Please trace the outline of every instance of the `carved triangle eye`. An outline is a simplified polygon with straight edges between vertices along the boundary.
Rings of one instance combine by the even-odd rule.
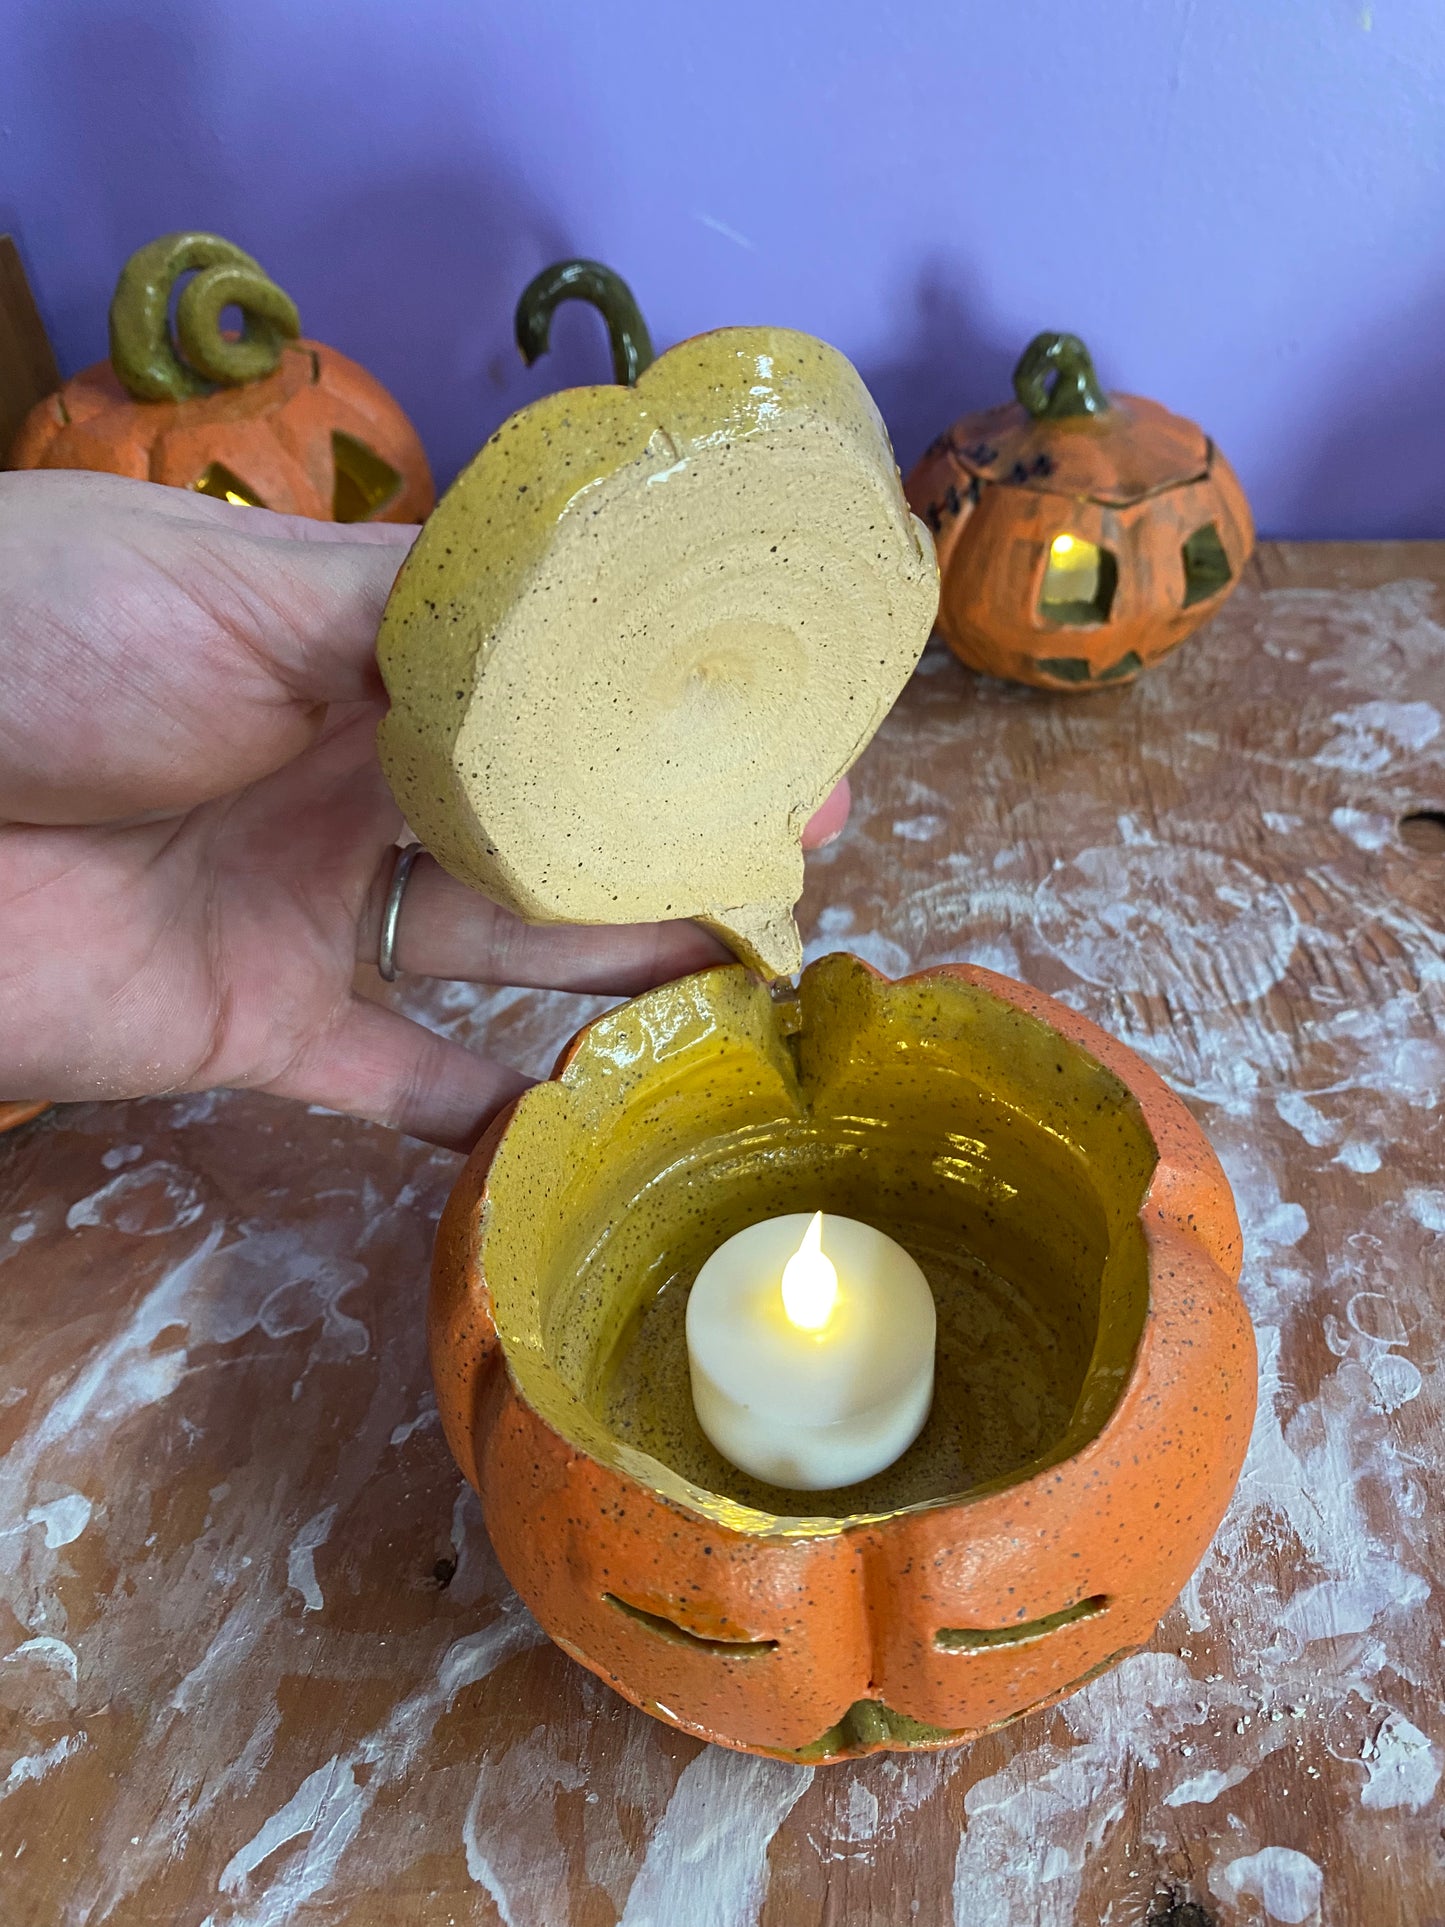
[[[247,506],[265,506],[260,497],[243,481],[224,465],[213,461],[190,486],[192,490],[217,499]]]
[[[359,522],[371,518],[395,498],[401,487],[403,478],[399,472],[360,441],[340,431],[333,431],[331,437],[334,463],[333,520],[339,523]]]

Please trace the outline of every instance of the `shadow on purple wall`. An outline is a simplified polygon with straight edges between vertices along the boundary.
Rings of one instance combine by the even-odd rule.
[[[1418,345],[1418,355],[1404,359],[1383,354],[1378,342],[1361,344],[1356,362],[1342,368],[1333,395],[1319,397],[1320,434],[1297,449],[1292,466],[1297,479],[1284,520],[1324,538],[1438,538],[1445,523],[1445,283],[1438,283],[1427,296],[1380,334],[1382,340],[1405,340]]]
[[[223,233],[243,222],[235,177],[199,108],[200,63],[193,37],[169,32],[138,10],[98,6],[55,11],[29,48],[32,85],[45,102],[49,140],[91,185],[86,217],[113,241],[116,272],[135,246],[171,228],[201,224],[189,210],[215,210],[208,224]],[[96,318],[87,299],[63,289],[41,289],[55,332],[95,334]],[[24,243],[24,211],[17,209],[15,226]]]
[[[423,174],[389,181],[360,195],[313,211],[292,237],[292,258],[309,263],[302,312],[316,315],[315,327],[384,380],[411,413],[426,420],[428,449],[443,487],[499,423],[499,394],[530,378],[535,394],[565,383],[601,378],[605,355],[592,358],[571,331],[558,330],[557,351],[528,379],[511,335],[515,297],[541,261],[575,251],[557,222],[500,168],[485,178]],[[375,307],[357,307],[355,288],[374,279],[379,289]],[[500,412],[518,405],[509,394]]]
[[[927,264],[917,278],[911,302],[912,321],[895,359],[865,366],[860,370],[889,428],[899,466],[905,475],[931,440],[959,416],[1011,398],[1011,373],[1020,348],[1003,341],[985,317],[982,301],[935,264]]]
[[[1321,246],[1275,115],[1240,119],[1240,155],[1267,154],[1271,174],[1241,212],[1227,276],[1203,294],[1173,252],[1140,242],[1124,267],[1068,253],[1069,213],[1121,163],[1117,143],[1087,151],[1057,192],[1056,249],[1016,223],[1051,166],[1048,139],[1005,165],[982,146],[966,203],[955,204],[917,171],[936,76],[995,42],[1003,80],[992,97],[1000,115],[1026,78],[1006,9],[949,29],[938,69],[910,78],[906,49],[878,70],[896,114],[913,113],[878,163],[914,218],[853,211],[845,145],[832,184],[805,132],[825,93],[798,99],[798,127],[738,115],[735,152],[705,137],[725,92],[714,75],[697,83],[698,139],[644,177],[627,174],[630,97],[604,62],[562,72],[549,34],[523,10],[506,30],[466,7],[431,40],[412,31],[405,8],[261,5],[254,25],[196,0],[0,0],[16,14],[0,82],[9,129],[0,223],[17,234],[66,373],[103,352],[108,281],[134,247],[173,227],[210,227],[252,250],[297,300],[305,328],[366,364],[415,417],[443,486],[508,412],[549,389],[607,377],[594,317],[563,310],[551,355],[526,372],[510,338],[513,301],[538,266],[567,253],[633,255],[612,263],[640,289],[698,269],[694,207],[717,189],[742,202],[763,182],[783,185],[778,205],[802,210],[782,256],[750,240],[728,266],[737,298],[719,322],[767,306],[808,320],[823,275],[838,275],[821,305],[840,344],[895,339],[893,353],[859,357],[906,470],[932,436],[961,413],[1008,399],[1013,360],[1037,327],[1096,328],[1104,380],[1200,417],[1244,475],[1266,529],[1327,535],[1424,535],[1445,529],[1445,293],[1440,281],[1394,311],[1371,291],[1370,272],[1392,272],[1372,233],[1386,217],[1354,179],[1330,187],[1340,226],[1334,298],[1299,311],[1298,340],[1271,340],[1289,306],[1290,274],[1312,272]],[[555,98],[612,144],[599,183],[533,108]],[[687,47],[711,44],[701,9],[696,22],[636,68],[657,83],[693,73]],[[1440,245],[1422,200],[1405,251],[1425,263]],[[1163,216],[1180,214],[1173,149],[1162,144]],[[1385,112],[1399,81],[1374,65],[1369,112]],[[857,48],[874,29],[862,1],[841,8]],[[310,73],[292,46],[323,46],[329,29],[336,58]],[[1423,145],[1419,164],[1395,169],[1418,196],[1436,163]],[[653,327],[690,326],[699,304],[680,297]],[[1389,52],[1383,31],[1348,48],[1352,60]],[[1211,355],[1218,335],[1233,341],[1237,365]],[[1360,285],[1345,285],[1353,262],[1375,263]],[[1315,110],[1289,94],[1283,105],[1298,118]],[[1196,122],[1215,152],[1213,120]]]
[[[140,12],[97,6],[58,21],[37,53],[39,81],[51,96],[53,140],[70,148],[76,172],[95,183],[94,207],[117,269],[133,249],[159,233],[188,226],[214,230],[250,250],[298,302],[304,329],[362,362],[424,423],[438,482],[445,486],[507,412],[551,388],[605,378],[606,358],[584,316],[566,315],[555,331],[553,351],[530,373],[523,368],[511,334],[515,296],[541,263],[578,250],[562,225],[505,166],[483,160],[454,175],[433,168],[318,205],[305,191],[305,168],[295,168],[296,193],[280,206],[257,185],[286,175],[287,128],[258,129],[256,175],[224,154],[207,124],[203,102],[207,53],[193,16],[188,37],[172,35]],[[55,334],[92,339],[104,326],[104,309],[41,286],[40,298]],[[0,221],[25,241],[23,216],[0,199]]]

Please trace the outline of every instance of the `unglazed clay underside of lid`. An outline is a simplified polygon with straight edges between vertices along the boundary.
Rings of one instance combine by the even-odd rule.
[[[686,342],[660,359],[634,388],[566,390],[506,423],[444,498],[400,576],[382,625],[379,654],[393,706],[380,735],[383,766],[410,824],[451,872],[533,921],[612,923],[695,917],[718,930],[746,962],[776,978],[802,962],[792,908],[802,889],[801,830],[870,739],[917,662],[936,612],[937,576],[929,535],[907,511],[884,427],[855,370],[827,345],[788,331],[734,328]]]

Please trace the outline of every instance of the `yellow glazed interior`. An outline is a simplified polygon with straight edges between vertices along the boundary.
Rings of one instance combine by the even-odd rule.
[[[539,1086],[524,1099],[492,1165],[484,1209],[485,1271],[507,1360],[521,1394],[562,1436],[671,1499],[750,1532],[816,1531],[909,1506],[947,1501],[1026,1477],[1079,1449],[1111,1413],[1133,1358],[1148,1304],[1147,1257],[1138,1211],[1158,1154],[1135,1100],[1118,1079],[1039,1020],[959,978],[885,983],[854,959],[835,955],[808,969],[796,998],[779,1001],[740,967],[718,969],[640,997],[592,1026],[561,1080]],[[730,1467],[701,1435],[690,1401],[682,1316],[692,1278],[718,1243],[758,1218],[820,1208],[872,1222],[913,1252],[936,1293],[940,1343],[934,1411],[918,1441],[894,1466],[845,1492],[797,1494],[770,1487]]]

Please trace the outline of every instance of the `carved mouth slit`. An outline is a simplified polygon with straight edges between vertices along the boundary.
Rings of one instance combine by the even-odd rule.
[[[755,1656],[777,1650],[779,1642],[775,1639],[755,1640],[736,1640],[705,1637],[695,1633],[671,1619],[635,1605],[609,1592],[602,1595],[605,1602],[640,1623],[659,1636],[695,1649],[732,1658]]]
[[[1108,1596],[1100,1594],[1085,1598],[1050,1615],[1009,1626],[993,1628],[944,1628],[935,1633],[935,1648],[945,1652],[964,1652],[1017,1644],[1041,1638],[1068,1624],[1094,1616],[1106,1610],[1110,1602]]]

